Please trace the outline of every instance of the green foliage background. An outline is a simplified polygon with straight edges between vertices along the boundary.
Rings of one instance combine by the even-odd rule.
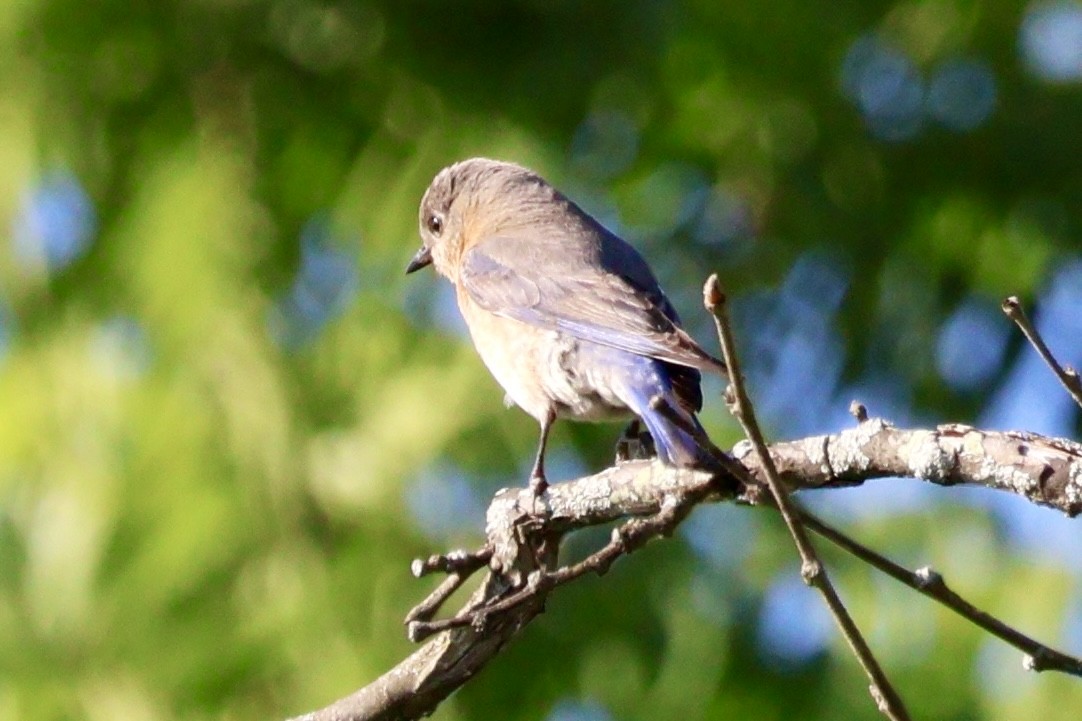
[[[1010,292],[1032,300],[1080,250],[1082,92],[1078,84],[1042,82],[1027,73],[1018,48],[1025,3],[964,0],[850,3],[479,0],[375,2],[300,0],[9,0],[0,7],[0,225],[12,239],[37,183],[57,172],[76,178],[94,208],[87,252],[62,268],[28,262],[7,242],[0,250],[5,350],[0,366],[0,720],[277,718],[323,705],[374,678],[410,651],[400,619],[430,586],[407,574],[412,557],[480,541],[483,500],[496,486],[520,483],[535,443],[534,421],[501,405],[501,393],[445,312],[435,278],[401,276],[416,243],[416,203],[434,172],[454,160],[480,153],[532,165],[569,191],[599,194],[657,265],[687,318],[707,270],[717,268],[738,298],[774,289],[810,250],[844,270],[850,282],[831,328],[843,345],[844,378],[886,374],[912,398],[912,419],[973,421],[1023,349],[1014,340],[993,377],[962,393],[939,378],[934,359],[939,326],[963,297],[993,305]],[[515,645],[436,713],[442,719],[876,718],[861,676],[838,639],[798,664],[765,654],[757,629],[764,593],[779,574],[796,574],[796,558],[776,520],[738,509],[702,509],[737,562],[711,565],[681,537],[621,562],[610,576],[562,591]],[[829,556],[845,595],[917,719],[1077,719],[1082,705],[1079,681],[1023,673],[1018,656],[947,613],[842,558]],[[932,505],[846,519],[852,533],[908,564],[931,563],[972,600],[1056,645],[1082,639],[1079,565],[1020,546],[970,494],[937,491]],[[839,87],[839,69],[855,39],[878,32],[924,71],[955,55],[983,57],[997,80],[997,106],[987,122],[963,134],[931,124],[903,143],[877,140]],[[281,343],[281,308],[305,259],[301,237],[313,217],[324,219],[331,249],[356,281],[328,319],[295,343]],[[748,225],[738,243],[702,244],[673,221],[688,168],[743,199]],[[631,122],[634,150],[618,172],[597,174],[597,160],[629,152],[628,144],[602,144],[586,157],[571,151],[585,119],[615,112]],[[568,470],[599,468],[608,461],[615,428],[564,426],[553,436]],[[444,472],[473,495],[458,517],[427,528],[416,510]],[[715,400],[705,422],[723,445],[740,438]]]

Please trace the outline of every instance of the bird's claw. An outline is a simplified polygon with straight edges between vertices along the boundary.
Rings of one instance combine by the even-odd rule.
[[[545,506],[542,502],[539,510],[539,503],[549,487],[549,483],[543,474],[539,474],[535,473],[530,475],[529,486],[532,496],[532,506],[531,508],[533,515],[538,516],[545,512]]]
[[[623,432],[617,442],[615,450],[615,462],[619,464],[627,461],[648,459],[656,457],[657,453],[652,438],[648,432],[643,431],[637,423],[633,422]]]

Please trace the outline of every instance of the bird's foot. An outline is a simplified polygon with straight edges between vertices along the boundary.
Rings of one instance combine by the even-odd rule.
[[[615,460],[617,464],[633,460],[644,460],[656,457],[657,453],[652,438],[648,432],[642,429],[637,421],[633,421],[623,432],[617,441],[615,451]]]
[[[529,483],[529,487],[532,494],[532,503],[531,510],[533,515],[538,516],[543,515],[546,511],[546,506],[542,501],[542,497],[548,489],[549,484],[543,473],[535,472],[530,475]]]

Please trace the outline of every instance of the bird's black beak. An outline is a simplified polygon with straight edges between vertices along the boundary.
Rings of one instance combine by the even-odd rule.
[[[418,252],[416,253],[407,266],[405,272],[409,274],[427,266],[432,263],[432,256],[430,248],[422,246]]]

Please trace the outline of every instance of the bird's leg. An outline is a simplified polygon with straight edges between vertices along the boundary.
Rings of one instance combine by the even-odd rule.
[[[550,407],[541,421],[541,430],[539,444],[534,464],[529,479],[529,483],[535,497],[542,495],[549,485],[544,473],[544,457],[549,433],[556,418],[556,410]]]
[[[615,462],[620,463],[625,462],[635,457],[635,445],[638,440],[640,432],[640,421],[636,418],[629,423],[617,440],[615,451]]]

